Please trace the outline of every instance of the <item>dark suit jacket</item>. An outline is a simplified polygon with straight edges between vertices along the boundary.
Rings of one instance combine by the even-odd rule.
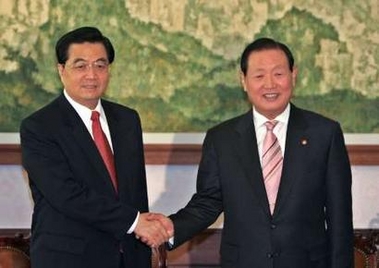
[[[144,212],[148,210],[148,203],[141,126],[139,117],[136,111],[117,104],[102,100],[102,105],[106,114],[112,139],[118,183],[118,196],[114,189],[106,168],[92,138],[79,116],[63,95],[61,95],[45,107],[23,120],[20,129],[23,165],[28,174],[32,196],[35,203],[32,222],[31,259],[33,268],[97,268],[118,268],[121,246],[127,267],[150,267],[150,249],[136,239],[133,234],[127,236],[127,231],[135,220],[138,211]]]
[[[198,173],[197,184],[197,191],[185,208],[170,216],[174,223],[175,229],[174,248],[214,222],[220,213],[224,211],[224,222],[220,252],[222,267],[245,268],[343,268],[353,267],[353,239],[351,185],[351,170],[342,132],[338,123],[311,112],[299,109],[292,105],[288,126],[282,176],[275,211],[271,217],[262,175],[253,120],[252,111],[223,123],[208,131],[203,146],[203,153]]]

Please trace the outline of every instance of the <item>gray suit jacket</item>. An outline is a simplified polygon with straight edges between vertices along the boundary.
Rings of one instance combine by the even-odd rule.
[[[214,222],[220,213],[224,211],[224,222],[220,252],[222,267],[245,268],[251,267],[258,268],[348,268],[353,267],[353,238],[351,184],[351,170],[342,132],[338,123],[311,112],[299,109],[291,105],[282,176],[275,210],[272,216],[270,212],[261,169],[253,120],[252,111],[223,123],[209,130],[205,138],[202,157],[198,172],[197,191],[185,208],[170,216],[175,226],[175,247],[179,245]]]

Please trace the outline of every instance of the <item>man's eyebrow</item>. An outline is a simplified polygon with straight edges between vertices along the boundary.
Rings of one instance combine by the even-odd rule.
[[[88,62],[88,61],[82,58],[75,58],[73,61],[73,63],[82,62]],[[100,62],[98,61],[102,62],[106,62],[108,61],[107,59],[102,57],[102,58],[97,59],[93,62]]]
[[[73,63],[81,62],[85,62],[87,61],[81,58],[75,58],[73,61]]]
[[[94,61],[95,62],[99,62],[99,61],[103,62],[107,62],[109,61],[105,58],[100,58]]]

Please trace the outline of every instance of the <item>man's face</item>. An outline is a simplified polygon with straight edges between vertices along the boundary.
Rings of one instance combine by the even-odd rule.
[[[106,50],[102,43],[90,43],[86,42],[79,44],[71,44],[68,50],[68,58],[65,64],[58,64],[58,69],[61,80],[69,96],[77,102],[91,109],[95,108],[99,99],[103,94],[108,86],[110,74],[109,73],[109,65]]]
[[[291,73],[289,66],[288,61],[284,52],[278,49],[268,49],[250,53],[248,60],[248,66],[246,75],[241,74],[241,79],[244,89],[247,93],[249,100],[257,111],[269,119],[273,119],[278,115],[283,112],[290,100],[295,84],[297,73],[296,67]]]

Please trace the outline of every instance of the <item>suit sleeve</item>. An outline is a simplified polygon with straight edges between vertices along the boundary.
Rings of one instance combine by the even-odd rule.
[[[327,228],[330,242],[331,252],[331,267],[336,268],[349,267],[353,267],[353,234],[352,211],[352,196],[351,192],[352,178],[350,165],[348,156],[344,142],[343,134],[339,125],[337,126],[331,141],[327,166],[326,182],[327,184],[327,197],[326,204]]]
[[[20,129],[23,166],[27,172],[30,180],[30,184],[35,204],[34,213],[43,213],[44,210],[50,207],[57,211],[56,216],[63,217],[105,232],[109,233],[118,239],[122,239],[137,216],[137,210],[118,201],[112,196],[94,190],[82,180],[77,179],[78,174],[74,174],[71,164],[76,159],[77,165],[83,164],[82,159],[84,155],[71,155],[70,163],[61,143],[46,125],[48,123],[29,118],[23,121]],[[84,169],[83,174],[79,175],[84,177],[86,169]]]
[[[200,161],[197,178],[197,190],[196,192],[186,206],[175,214],[170,216],[174,223],[175,238],[173,247],[176,247],[188,240],[214,222],[223,210],[221,189],[220,185],[219,170],[216,150],[209,134],[207,134],[204,141],[201,161]]]

